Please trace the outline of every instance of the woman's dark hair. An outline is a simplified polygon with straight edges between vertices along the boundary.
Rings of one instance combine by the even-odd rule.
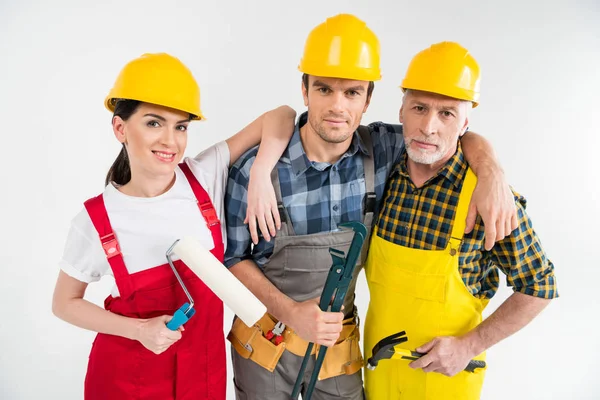
[[[131,172],[126,148],[124,143],[120,152],[116,159],[108,171],[105,181],[105,185],[107,185],[112,181],[119,185],[124,185],[130,181],[131,177]],[[116,102],[113,116],[119,116],[122,120],[127,121],[136,111],[141,103],[140,101],[132,100],[119,100]]]

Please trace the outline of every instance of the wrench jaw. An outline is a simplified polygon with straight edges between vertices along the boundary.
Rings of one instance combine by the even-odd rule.
[[[391,359],[395,355],[395,351],[394,347],[397,345],[409,341],[405,331],[401,331],[401,332],[391,335],[379,341],[373,348],[372,353],[372,357],[368,358],[367,367],[370,370],[374,370],[377,366],[380,361],[386,359]]]

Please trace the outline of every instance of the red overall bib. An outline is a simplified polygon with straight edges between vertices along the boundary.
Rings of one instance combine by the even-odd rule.
[[[226,360],[223,329],[223,303],[182,261],[178,260],[174,264],[195,302],[196,314],[186,323],[182,338],[159,356],[146,349],[140,342],[117,336],[98,333],[92,347],[85,382],[85,400],[178,399],[225,399],[226,383]],[[133,318],[151,318],[166,314],[172,315],[187,299],[165,257],[165,264],[132,274],[128,273],[104,205],[103,197],[100,195],[85,202],[85,206],[98,233],[115,278],[120,297],[108,296],[105,302],[106,311]],[[220,223],[210,198],[195,178],[186,164],[182,162],[181,167],[197,199],[200,210],[211,232],[215,247],[211,252],[218,260],[223,261],[224,249]]]

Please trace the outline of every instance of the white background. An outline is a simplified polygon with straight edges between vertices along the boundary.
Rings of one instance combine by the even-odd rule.
[[[593,254],[598,238],[600,192],[598,179],[600,62],[600,6],[598,1],[553,1],[453,2],[366,1],[173,1],[0,1],[0,214],[0,267],[0,399],[81,399],[88,353],[94,335],[60,321],[51,314],[51,298],[59,260],[71,218],[80,210],[83,201],[102,191],[105,173],[120,149],[110,130],[110,115],[101,104],[123,64],[145,52],[169,51],[190,66],[201,86],[203,111],[209,120],[192,125],[187,156],[233,134],[265,110],[286,103],[301,111],[300,73],[296,69],[308,31],[326,18],[341,12],[352,12],[367,22],[381,40],[383,79],[377,83],[372,104],[363,121],[396,122],[402,94],[398,88],[411,56],[432,43],[444,40],[460,41],[478,59],[483,71],[481,106],[474,111],[471,128],[486,135],[494,144],[512,185],[527,197],[529,214],[549,256],[554,261],[561,297],[525,330],[488,351],[489,367],[483,399],[600,399],[599,299],[599,260]],[[89,288],[88,298],[100,305],[112,282],[106,280]],[[359,306],[364,314],[369,295],[363,282],[358,289]],[[491,312],[511,292],[504,287],[488,307]],[[230,382],[228,398],[233,398]]]

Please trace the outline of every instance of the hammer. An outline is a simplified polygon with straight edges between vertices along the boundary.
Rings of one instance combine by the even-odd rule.
[[[400,348],[395,348],[396,345],[406,342],[408,339],[404,330],[395,334],[393,334],[381,340],[373,347],[372,356],[368,359],[367,366],[368,370],[375,370],[379,362],[380,361],[386,359],[404,359],[414,361],[427,354]],[[486,362],[482,360],[471,360],[464,370],[473,373],[479,372],[478,369],[484,369],[486,366]]]

